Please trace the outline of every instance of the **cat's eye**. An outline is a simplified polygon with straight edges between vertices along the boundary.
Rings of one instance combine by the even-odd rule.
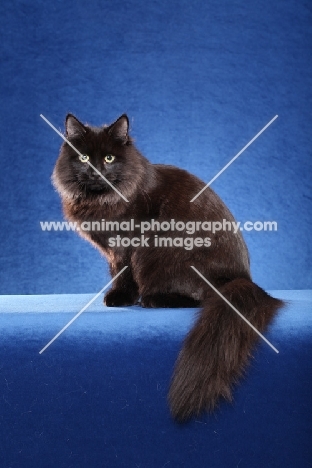
[[[105,162],[110,164],[111,163],[115,160],[115,156],[110,154],[109,154],[105,156],[104,159]]]
[[[89,160],[89,156],[84,154],[81,154],[79,157],[80,161],[85,163],[86,162]]]

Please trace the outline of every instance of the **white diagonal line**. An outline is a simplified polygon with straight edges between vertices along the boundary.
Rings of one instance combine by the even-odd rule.
[[[279,353],[279,352],[262,334],[245,318],[243,314],[236,309],[216,288],[193,266],[190,267],[210,286],[227,304],[245,321],[262,339],[277,353]]]
[[[41,114],[40,113],[40,117],[58,134],[80,157],[84,157],[67,138],[53,126],[53,124]],[[106,183],[112,188],[127,202],[129,201],[126,198],[111,182],[107,180],[103,174],[99,171],[88,161],[84,161],[84,163],[87,163],[97,174],[101,176]]]
[[[94,302],[103,292],[117,277],[123,273],[123,271],[129,266],[126,266],[100,290],[82,309],[57,333],[52,340],[49,341],[39,353],[40,354],[41,354],[59,337],[76,319]]]
[[[75,150],[78,155],[82,157],[83,156],[75,147],[70,141],[66,139],[63,134],[56,129],[50,121],[41,114],[40,115],[40,116],[55,132],[67,143]]]
[[[277,114],[270,122],[263,127],[261,131],[256,134],[255,137],[252,138],[247,145],[245,145],[243,149],[232,158],[210,181],[206,186],[201,189],[197,195],[193,197],[190,201],[191,202],[195,201],[196,198],[218,178],[234,161],[235,160],[260,136],[277,118],[278,116]]]

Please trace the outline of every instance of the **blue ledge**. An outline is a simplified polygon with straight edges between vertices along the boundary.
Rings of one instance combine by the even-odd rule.
[[[279,355],[261,341],[245,379],[235,391],[233,404],[222,403],[214,416],[205,415],[181,427],[171,420],[166,400],[166,396],[174,363],[184,337],[195,319],[196,309],[166,309],[148,310],[137,307],[106,309],[99,298],[48,348],[42,354],[38,353],[74,316],[94,295],[0,296],[1,367],[1,426],[0,449],[4,467],[99,467],[207,467],[215,468],[231,467],[248,468],[308,466],[311,458],[311,385],[312,291],[271,291],[272,294],[288,301],[288,305],[280,313],[265,336],[279,349]]]

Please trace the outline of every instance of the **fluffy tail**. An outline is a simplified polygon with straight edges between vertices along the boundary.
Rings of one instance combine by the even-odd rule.
[[[259,338],[255,331],[231,308],[215,292],[211,291],[205,300],[197,322],[186,338],[184,345],[178,357],[169,392],[169,403],[173,417],[177,420],[182,422],[205,411],[212,411],[221,397],[227,400],[232,400],[231,388],[242,375],[250,357],[253,349]],[[250,280],[237,278],[219,288],[220,293],[250,321],[260,332],[264,331],[276,312],[284,303],[280,300],[273,298]]]

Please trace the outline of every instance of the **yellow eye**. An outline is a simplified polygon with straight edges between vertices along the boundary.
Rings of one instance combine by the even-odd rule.
[[[105,156],[104,159],[105,162],[110,164],[111,163],[114,161],[115,158],[116,157],[110,154],[109,154]]]
[[[85,155],[80,155],[79,158],[81,162],[87,162],[89,160],[89,156],[84,154]]]

